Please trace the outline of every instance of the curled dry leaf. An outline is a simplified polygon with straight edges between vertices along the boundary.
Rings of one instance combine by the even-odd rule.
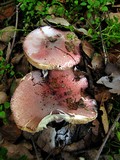
[[[110,19],[114,19],[115,16],[118,20],[119,23],[120,21],[120,13],[119,12],[117,13],[111,13],[113,12],[109,13],[109,17]]]
[[[3,125],[1,129],[1,132],[5,140],[9,141],[9,142],[13,143],[19,138],[21,134],[21,130],[19,129],[18,128],[13,122],[9,122],[9,124],[7,125]]]
[[[11,63],[14,64],[18,64],[24,55],[25,54],[21,54],[17,53],[18,54],[14,54],[16,55],[12,58]]]
[[[109,127],[108,117],[105,107],[104,102],[101,102],[100,107],[101,112],[102,110],[102,116],[101,117],[104,130],[105,134],[107,134]]]
[[[97,82],[98,84],[102,84],[109,88],[111,88],[109,91],[109,92],[118,94],[119,96],[120,92],[120,75],[112,74],[109,76],[105,76],[100,78]]]
[[[105,72],[110,76],[104,76],[100,78],[97,82],[98,84],[102,84],[107,87],[110,88],[109,92],[118,94],[119,96],[120,92],[120,70],[117,65],[108,63],[106,67]]]
[[[94,70],[98,69],[102,69],[104,65],[103,57],[99,54],[94,54],[94,55],[91,62],[92,66],[92,67]]]
[[[120,71],[116,64],[111,63],[107,63],[105,70],[105,72],[107,75],[111,75],[113,72],[116,76],[116,74],[119,75],[120,73]]]
[[[10,158],[15,158],[16,159],[20,157],[21,156],[26,155],[29,160],[34,160],[35,158],[29,151],[29,150],[24,143],[21,143],[17,145],[9,143],[10,142],[5,141],[4,142],[1,146],[6,148],[8,151],[7,156]]]
[[[81,140],[76,142],[75,142],[69,145],[67,145],[64,147],[64,151],[71,152],[77,151],[80,150],[85,149],[86,145],[84,139]]]
[[[85,154],[86,156],[85,157],[90,160],[95,160],[95,158],[98,152],[98,150],[94,149],[89,149],[91,150],[87,150]]]
[[[64,26],[69,26],[70,24],[66,19],[59,17],[54,17],[50,18],[46,18],[45,20],[50,23],[56,25],[60,25],[66,27]]]
[[[96,136],[98,136],[99,132],[99,121],[97,119],[93,121],[92,124],[93,125],[92,129],[92,133]]]
[[[5,49],[6,45],[4,43],[0,42],[0,51],[3,51]]]
[[[12,39],[14,34],[15,28],[14,26],[9,26],[7,27],[6,27],[0,31],[1,32],[0,37],[0,41],[8,43],[6,42],[9,42],[11,39],[11,37]]]
[[[82,48],[85,54],[90,58],[91,58],[94,52],[94,49],[90,43],[85,40],[84,40],[80,43],[82,43]]]
[[[39,147],[46,152],[50,153],[55,147],[55,139],[56,133],[55,128],[49,127],[48,128],[43,130],[40,134],[37,140],[37,142],[36,142]]]
[[[107,90],[103,85],[103,87],[99,87],[95,88],[95,99],[99,102],[104,101],[102,102],[106,102],[109,98],[110,100],[111,95],[109,91],[108,92],[108,88]],[[103,96],[104,94],[104,98],[103,100]]]
[[[1,104],[5,103],[8,99],[8,97],[6,93],[2,91],[0,93],[0,104]]]
[[[78,28],[74,27],[75,32],[81,35],[81,34],[84,35],[91,37],[86,29],[82,28]]]
[[[62,159],[67,160],[81,160],[79,158],[72,155],[71,153],[67,152],[62,152],[61,155]]]
[[[19,73],[21,73],[23,75],[27,74],[29,72],[30,68],[29,64],[25,56],[23,56],[20,61],[21,62],[17,64],[15,68],[16,68],[16,72]]]
[[[5,87],[3,83],[1,83],[0,86],[0,92],[3,91],[5,91]]]
[[[109,51],[108,58],[108,59],[111,64],[115,65],[120,68],[120,43],[115,44]]]
[[[0,21],[2,21],[7,18],[11,17],[14,13],[15,9],[15,2],[12,0],[10,1],[8,1],[4,2],[6,1],[1,1],[0,4],[1,4],[0,7]],[[7,3],[6,4],[6,2],[7,2]]]
[[[118,57],[119,55],[115,53],[109,53],[108,56],[109,62],[115,64],[118,59]]]

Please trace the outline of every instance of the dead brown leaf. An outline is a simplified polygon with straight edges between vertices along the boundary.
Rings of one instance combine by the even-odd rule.
[[[120,22],[120,12],[116,13],[111,13],[113,12],[109,13],[109,17],[110,19],[114,19],[114,17],[118,18],[118,22]]]
[[[39,136],[37,140],[37,145],[41,148],[46,152],[50,153],[55,147],[55,140],[56,132],[54,128],[50,127],[48,127],[48,128],[43,130],[41,134]]]
[[[99,121],[97,119],[93,121],[92,124],[93,125],[92,129],[92,133],[96,136],[98,136],[99,132]]]
[[[18,64],[24,55],[25,54],[16,53],[14,57],[12,58],[11,63],[14,64]]]
[[[104,66],[104,62],[103,57],[99,54],[95,53],[97,54],[94,54],[91,62],[92,66],[92,67],[94,70],[98,69],[102,69]]]
[[[74,156],[69,152],[62,152],[61,155],[62,159],[67,160],[79,160],[79,158]]]
[[[95,160],[95,158],[97,154],[98,151],[95,149],[90,149],[92,150],[88,150],[85,155],[86,155],[87,159],[91,160]]]
[[[5,49],[6,45],[4,43],[0,42],[0,51],[3,51]]]
[[[15,9],[15,5],[14,1],[11,1],[6,5],[3,4],[3,6],[1,1],[0,12],[0,21],[2,21],[6,18],[8,18],[13,15]],[[3,2],[4,2],[4,1],[3,0]]]
[[[120,75],[116,75],[112,74],[109,76],[105,76],[100,78],[97,82],[98,84],[102,84],[109,88],[112,88],[108,90],[110,91],[109,92],[118,94],[119,96],[120,94]]]
[[[9,42],[11,39],[11,37],[12,39],[14,34],[15,28],[14,26],[7,26],[9,27],[5,27],[5,28],[1,30],[0,39],[0,41],[5,42]]]
[[[109,129],[109,124],[108,117],[105,107],[104,102],[101,102],[100,107],[101,112],[102,110],[102,116],[101,117],[104,130],[104,131],[106,135]]]
[[[65,19],[60,17],[53,17],[51,18],[46,18],[46,21],[55,25],[68,26],[71,24]]]
[[[110,88],[109,91],[109,92],[118,94],[119,96],[120,92],[120,69],[117,65],[109,63],[108,63],[105,69],[105,71],[108,75],[109,76],[104,76],[100,78],[97,82],[98,84],[102,84],[107,87]]]
[[[14,144],[12,144],[6,141],[4,141],[4,142],[1,146],[1,147],[5,147],[8,151],[7,156],[10,158],[16,158],[16,159],[23,155],[26,155],[27,156],[29,160],[34,160],[35,159],[33,155],[30,153],[28,148],[27,148],[25,143],[21,143],[16,145]]]
[[[85,54],[90,58],[91,58],[94,52],[94,49],[90,43],[85,40],[84,40],[80,43],[82,44],[82,48]]]
[[[8,97],[6,93],[2,91],[0,93],[0,104],[1,104],[5,103],[8,99]]]
[[[67,145],[64,147],[64,151],[71,152],[80,150],[85,149],[85,141],[84,140],[80,140],[80,141],[75,142],[69,145]]]
[[[104,87],[98,87],[96,88],[95,89],[95,99],[99,102],[101,102],[103,100],[103,103],[104,102],[111,98],[111,95],[109,91],[107,91],[109,90]],[[104,95],[104,99],[103,99],[103,95]]]
[[[3,125],[1,128],[1,132],[5,140],[9,141],[9,142],[13,143],[19,138],[21,134],[21,130],[19,129],[18,128],[13,122],[9,122],[9,124],[7,125]]]
[[[30,68],[29,63],[26,58],[27,57],[23,56],[19,64],[16,65],[16,72],[20,73],[24,75],[28,73]]]

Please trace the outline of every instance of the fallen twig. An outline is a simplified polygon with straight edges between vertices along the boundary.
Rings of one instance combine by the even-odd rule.
[[[42,160],[39,156],[38,152],[35,145],[33,137],[31,137],[31,142],[32,140],[33,147],[35,151],[36,157],[37,160]]]
[[[99,149],[97,154],[94,160],[98,160],[103,149],[111,133],[115,128],[116,124],[116,122],[118,122],[120,118],[120,113],[119,113],[116,118],[109,131],[107,135],[104,140],[104,141]]]
[[[112,5],[112,7],[120,8],[120,4],[116,5]]]
[[[16,16],[15,29],[13,37],[13,39],[10,50],[7,54],[6,56],[6,60],[8,63],[13,49],[16,37],[17,30],[18,24],[18,9],[20,5],[20,2],[17,6],[16,4]]]
[[[102,31],[101,26],[100,24],[100,34],[102,45],[103,51],[105,62],[106,65],[108,61],[108,58],[105,45],[102,34],[101,29]]]

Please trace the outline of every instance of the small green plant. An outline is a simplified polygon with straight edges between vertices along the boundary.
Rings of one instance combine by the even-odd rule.
[[[120,142],[120,123],[118,121],[116,124],[116,136],[118,141]]]
[[[120,33],[118,28],[120,27],[120,22],[119,24],[116,18],[114,20],[106,19],[105,15],[106,15],[109,9],[109,4],[114,4],[115,0],[80,0],[82,1],[76,0],[67,0],[63,3],[59,3],[61,2],[57,0],[46,1],[44,0],[38,1],[40,0],[34,0],[36,1],[30,0],[25,1],[23,0],[16,0],[21,3],[20,7],[24,15],[23,20],[24,25],[23,29],[25,33],[28,33],[29,31],[34,29],[35,27],[40,26],[42,20],[46,17],[51,17],[51,15],[55,15],[56,16],[65,18],[69,21],[71,25],[76,23],[77,22],[85,22],[86,24],[84,28],[88,30],[88,34],[92,35],[92,37],[90,40],[91,42],[99,47],[101,46],[101,33],[104,42],[107,48],[111,47],[112,44],[120,42]],[[106,27],[103,29],[101,29],[102,23],[104,20],[106,23]]]
[[[0,51],[0,81],[2,79],[5,74],[10,76],[11,78],[15,73],[13,69],[14,68],[13,65],[10,64],[6,62],[6,58],[5,60],[3,51]]]
[[[21,156],[18,158],[17,159],[13,158],[8,158],[7,153],[8,152],[6,148],[0,147],[0,160],[28,160],[28,159],[25,155]]]
[[[8,122],[7,115],[7,111],[10,107],[10,103],[8,102],[3,103],[5,104],[0,104],[0,119],[2,119],[4,124],[7,124]]]

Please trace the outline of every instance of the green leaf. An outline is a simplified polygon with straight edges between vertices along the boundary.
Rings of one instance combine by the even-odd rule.
[[[91,6],[95,3],[94,2],[93,0],[87,0],[87,1]]]
[[[101,11],[106,12],[108,11],[108,7],[107,6],[103,6],[101,9]]]
[[[8,152],[6,148],[1,147],[0,150],[0,156],[4,157],[5,158],[7,154],[7,152]]]
[[[3,111],[1,111],[0,114],[0,118],[4,119],[6,117],[6,113]]]
[[[7,69],[10,68],[10,64],[7,64],[6,67]]]
[[[3,109],[3,104],[1,104],[0,107],[0,111],[4,110]]]
[[[84,6],[88,5],[87,4],[86,2],[83,2],[79,5]]]
[[[12,76],[16,73],[13,71],[12,71],[10,72],[10,76]]]
[[[3,56],[3,51],[0,50],[0,56]]]
[[[120,132],[118,131],[117,130],[116,134],[119,141],[120,141]]]
[[[10,108],[10,103],[9,102],[5,102],[4,105],[5,110],[6,109]]]
[[[88,34],[91,35],[93,34],[93,30],[91,28],[88,30]]]
[[[74,3],[76,5],[78,5],[78,0],[75,0]]]
[[[82,17],[81,16],[80,21],[84,20],[84,17]]]
[[[92,16],[92,15],[89,11],[87,14],[88,19],[89,18],[93,17]]]

